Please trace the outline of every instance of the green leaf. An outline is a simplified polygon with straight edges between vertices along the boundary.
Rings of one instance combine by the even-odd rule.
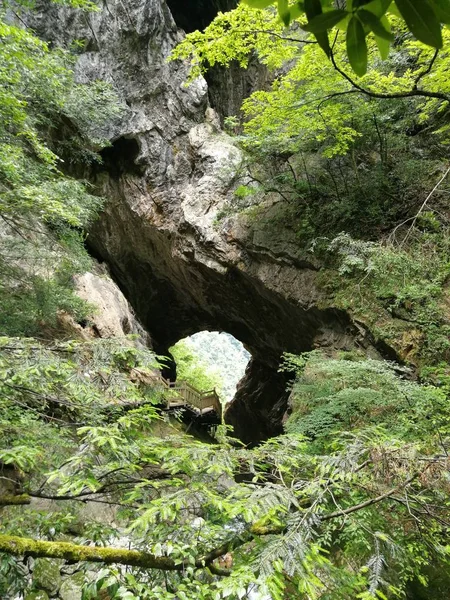
[[[367,47],[363,25],[356,16],[353,16],[350,21],[347,30],[346,42],[347,46],[347,52],[350,64],[354,72],[359,76],[361,76],[365,74],[367,70]]]
[[[393,0],[373,0],[365,5],[364,4],[363,9],[372,13],[376,16],[380,18],[385,14]]]
[[[430,3],[432,6],[436,15],[441,22],[446,24],[450,24],[450,0],[430,0]]]
[[[278,0],[278,13],[285,26],[288,26],[290,22],[290,13],[288,0]]]
[[[315,17],[322,14],[322,5],[320,0],[305,0],[304,5],[306,15],[309,22]]]
[[[386,60],[388,57],[390,49],[390,42],[385,39],[380,37],[375,34],[374,37],[382,60]],[[386,16],[381,17],[381,22],[387,31],[390,29],[390,24]]]
[[[363,9],[362,9],[357,12],[357,16],[359,17],[363,24],[367,26],[375,35],[383,39],[390,41],[394,40],[393,34],[386,30],[379,18],[372,13]]]
[[[336,25],[341,21],[346,18],[348,14],[346,10],[336,9],[321,14],[317,16],[312,19],[305,25],[303,27],[304,30],[314,33],[314,34],[326,32],[327,30],[332,28]]]
[[[317,42],[322,49],[329,58],[331,53],[331,48],[329,42],[328,34],[327,32],[313,34]]]
[[[274,3],[273,0],[243,0],[243,3],[246,4],[252,8],[254,8],[263,9],[268,7]]]
[[[305,0],[305,10],[308,21],[310,21],[316,17],[322,14],[322,4],[320,0]],[[329,57],[331,52],[331,50],[328,37],[328,33],[326,31],[321,33],[315,33],[314,36],[316,40],[320,47],[324,50],[325,54]]]
[[[411,33],[420,41],[435,48],[442,48],[443,44],[442,36],[439,22],[428,0],[396,0],[396,4]]]
[[[401,14],[396,5],[394,2],[392,2],[389,7],[387,12],[396,16],[399,18],[401,18]]]
[[[289,9],[290,15],[290,22],[291,22],[300,16],[304,14],[305,10],[305,7],[303,2],[297,2],[293,7],[292,5]]]

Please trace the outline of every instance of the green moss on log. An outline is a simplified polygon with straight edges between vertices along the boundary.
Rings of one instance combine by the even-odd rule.
[[[133,550],[84,546],[66,542],[50,542],[0,534],[0,552],[4,552],[18,556],[57,558],[77,562],[93,562],[109,564],[120,564],[151,569],[172,570],[183,570],[183,564],[166,557],[158,557],[152,554]]]
[[[31,500],[30,496],[26,494],[20,495],[6,495],[0,496],[0,506],[26,505],[30,504]]]

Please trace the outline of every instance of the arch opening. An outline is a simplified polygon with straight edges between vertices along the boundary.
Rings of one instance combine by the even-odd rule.
[[[201,331],[180,340],[173,346],[169,350],[176,364],[178,379],[186,379],[201,388],[216,389],[224,406],[234,398],[238,384],[244,376],[248,364],[252,356],[241,342],[232,335],[222,331]]]

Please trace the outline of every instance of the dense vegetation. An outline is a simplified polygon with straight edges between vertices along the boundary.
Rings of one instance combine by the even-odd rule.
[[[1,387],[2,475],[10,484],[8,493],[1,496],[3,525],[0,539],[3,598],[28,586],[16,555],[46,556],[77,561],[116,563],[120,566],[86,572],[85,598],[98,598],[102,589],[112,598],[201,598],[240,597],[252,588],[273,597],[364,598],[402,597],[410,585],[425,587],[431,580],[434,597],[449,584],[442,573],[449,561],[446,517],[448,513],[448,416],[446,391],[399,378],[396,367],[350,355],[332,360],[318,354],[287,358],[285,368],[298,372],[293,394],[293,412],[287,424],[288,433],[252,449],[241,448],[219,431],[218,446],[195,441],[164,424],[157,408],[162,396],[150,374],[156,362],[150,354],[116,342],[41,344],[34,340],[2,339]],[[90,521],[79,507],[87,501],[115,507],[114,527]],[[114,545],[125,535],[132,552],[114,550]],[[35,499],[52,499],[50,510],[40,510]]]
[[[0,203],[2,256],[0,266],[0,597],[10,599],[22,594],[30,600],[46,597],[32,588],[23,557],[52,558],[78,570],[84,600],[173,600],[259,597],[334,600],[351,599],[444,598],[449,589],[449,351],[448,280],[450,268],[445,155],[448,132],[448,30],[438,25],[447,20],[447,1],[420,0],[422,25],[409,15],[419,2],[399,0],[396,4],[407,23],[390,11],[388,18],[392,27],[391,54],[384,63],[377,56],[381,27],[360,11],[375,7],[374,15],[390,35],[383,16],[391,3],[378,0],[347,3],[347,14],[331,21],[336,39],[329,48],[322,31],[309,27],[332,2],[293,3],[287,19],[285,2],[277,3],[289,29],[285,29],[269,1],[255,1],[258,11],[244,5],[216,19],[203,33],[193,32],[174,53],[177,58],[194,55],[194,77],[200,67],[237,60],[244,65],[252,51],[278,73],[270,90],[256,92],[244,103],[242,119],[227,120],[249,157],[231,211],[264,224],[266,202],[278,204],[277,218],[266,226],[295,228],[299,247],[321,259],[330,304],[350,310],[418,370],[353,354],[286,356],[282,368],[292,373],[293,383],[285,434],[250,449],[242,446],[225,426],[218,427],[215,443],[205,444],[185,434],[164,418],[165,395],[154,376],[158,357],[126,340],[64,341],[56,339],[61,310],[80,320],[91,311],[73,292],[73,274],[87,269],[90,261],[83,247],[83,230],[102,204],[86,184],[65,175],[62,160],[98,161],[102,123],[121,115],[113,90],[101,83],[88,87],[74,83],[71,52],[51,49],[25,29],[0,21]],[[357,81],[352,78],[366,70],[354,57],[361,45],[368,48],[369,68]],[[95,505],[113,511],[113,524],[92,516]],[[194,361],[184,349],[178,359],[187,377]]]
[[[90,311],[71,290],[73,274],[89,270],[90,260],[83,246],[83,230],[101,207],[101,199],[93,195],[87,184],[64,175],[64,161],[85,163],[99,160],[96,152],[107,142],[101,138],[101,129],[108,119],[113,119],[122,112],[113,91],[101,81],[90,87],[75,84],[71,68],[76,57],[62,50],[52,50],[28,31],[0,20],[0,140],[0,250],[0,327],[4,334],[34,334],[44,325],[55,326],[57,311],[65,311],[80,319]]]
[[[174,346],[169,349],[176,363],[177,371],[177,379],[186,381],[199,390],[209,390],[216,389],[220,396],[223,396],[223,381],[218,370],[212,365],[202,360],[198,353],[188,344],[186,340],[181,340]]]

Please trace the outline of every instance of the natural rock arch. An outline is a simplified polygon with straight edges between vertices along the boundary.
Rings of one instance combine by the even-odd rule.
[[[254,358],[226,416],[242,439],[252,442],[279,432],[287,400],[285,376],[277,372],[281,352],[303,352],[316,347],[351,348],[358,344],[370,349],[371,341],[344,311],[323,307],[325,298],[318,281],[319,263],[301,250],[288,226],[269,236],[258,224],[236,216],[219,219],[232,202],[244,161],[242,151],[221,131],[217,116],[208,105],[207,83],[199,77],[188,89],[184,86],[189,66],[166,59],[181,35],[164,0],[137,0],[125,9],[122,0],[111,0],[105,8],[86,19],[55,5],[40,13],[32,25],[42,36],[58,44],[84,38],[88,51],[80,55],[75,71],[80,81],[104,79],[113,85],[126,108],[121,118],[110,123],[103,133],[112,141],[112,147],[104,152],[104,165],[85,174],[107,200],[101,216],[86,241],[97,258],[108,263],[112,274],[152,338],[156,352],[163,354],[177,340],[205,328],[227,331],[246,345]],[[269,208],[276,200],[269,195],[260,199]]]

